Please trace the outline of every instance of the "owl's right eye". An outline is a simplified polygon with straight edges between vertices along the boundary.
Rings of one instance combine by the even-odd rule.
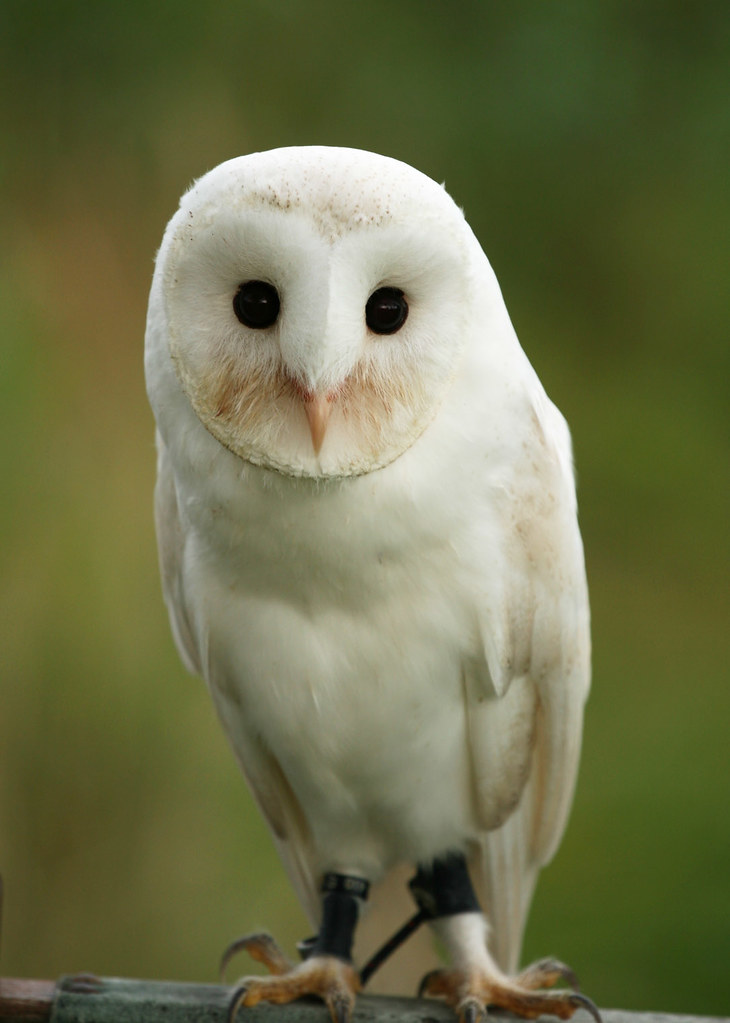
[[[233,309],[239,321],[248,327],[256,329],[263,329],[272,326],[277,320],[280,309],[280,301],[278,293],[274,286],[266,282],[258,280],[252,280],[241,284],[233,300]]]
[[[392,287],[380,287],[369,298],[366,305],[366,324],[374,333],[382,335],[392,334],[398,331],[406,320],[409,309],[407,301],[404,294],[400,289]]]

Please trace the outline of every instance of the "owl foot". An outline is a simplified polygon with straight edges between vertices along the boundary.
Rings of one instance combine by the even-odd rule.
[[[313,995],[322,999],[328,1007],[333,1023],[349,1023],[357,993],[360,986],[356,972],[349,963],[330,955],[314,955],[295,967],[283,954],[271,937],[265,934],[256,934],[239,939],[230,945],[223,955],[222,969],[236,952],[244,950],[256,960],[264,964],[273,975],[269,977],[245,977],[238,981],[228,1006],[228,1023],[232,1023],[240,1007],[251,1007],[262,1001],[280,1004],[287,1003],[308,995]]]
[[[580,1008],[587,1010],[597,1023],[601,1023],[601,1017],[594,1003],[576,990],[545,990],[562,981],[577,990],[577,978],[571,969],[558,960],[547,958],[535,962],[512,979],[501,971],[487,948],[488,924],[480,910],[463,854],[451,853],[420,867],[410,883],[411,890],[420,908],[430,917],[435,931],[448,950],[453,967],[431,971],[421,982],[419,993],[443,998],[456,1010],[460,1023],[478,1023],[489,1008],[505,1010],[526,1019],[534,1019],[546,1013],[567,1020]]]
[[[488,1007],[502,1009],[526,1019],[535,1019],[544,1014],[569,1019],[577,1009],[584,1008],[597,1023],[602,1023],[599,1011],[591,1000],[576,991],[551,991],[543,989],[563,980],[574,983],[576,977],[569,968],[556,960],[546,959],[533,964],[513,979],[494,973],[448,969],[434,970],[424,977],[419,989],[419,995],[442,997],[456,1010],[460,1023],[476,1023],[484,1017]]]

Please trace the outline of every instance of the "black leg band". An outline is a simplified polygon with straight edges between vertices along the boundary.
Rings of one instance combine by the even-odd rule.
[[[421,866],[409,885],[412,894],[418,906],[432,919],[467,912],[481,912],[470,878],[465,858],[462,854],[454,853],[434,860],[428,867]]]
[[[300,943],[300,953],[306,958],[316,955],[331,955],[350,963],[355,929],[358,920],[361,902],[366,900],[369,892],[369,882],[361,878],[334,873],[329,873],[324,875],[321,887],[323,893],[322,904],[322,920],[319,932],[314,940],[306,943]]]
[[[334,892],[335,893],[348,894],[364,901],[368,898],[370,883],[366,880],[362,878],[350,875],[345,875],[333,872],[325,873],[322,881],[320,890],[324,893]]]

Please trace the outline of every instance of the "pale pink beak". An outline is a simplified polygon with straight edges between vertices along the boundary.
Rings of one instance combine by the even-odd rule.
[[[304,406],[308,421],[315,454],[319,454],[324,438],[332,407],[332,397],[327,395],[323,396],[316,396],[305,392],[303,396]]]

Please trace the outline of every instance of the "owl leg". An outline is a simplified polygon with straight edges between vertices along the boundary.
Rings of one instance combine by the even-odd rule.
[[[322,887],[322,922],[319,933],[312,942],[304,944],[305,961],[293,966],[269,935],[258,934],[238,939],[223,954],[222,969],[236,952],[244,950],[268,968],[272,977],[244,977],[237,984],[229,1004],[228,1021],[232,1023],[239,1008],[252,1006],[262,1001],[283,1004],[308,995],[320,997],[328,1006],[333,1023],[349,1023],[360,982],[351,960],[352,943],[362,901],[367,897],[368,881],[331,872],[325,875]]]
[[[586,1009],[598,1023],[602,1023],[599,1012],[589,999],[573,990],[545,991],[561,980],[575,984],[575,976],[565,965],[555,960],[541,960],[514,977],[505,976],[492,958],[487,947],[487,926],[472,887],[464,856],[450,855],[433,862],[429,868],[421,868],[410,884],[418,905],[427,912],[435,931],[448,950],[452,964],[450,968],[435,970],[424,977],[418,994],[442,997],[457,1011],[460,1023],[477,1023],[485,1014],[488,1006],[500,1008],[527,1019],[534,1019],[544,1013],[564,1019],[570,1018],[578,1008]]]

